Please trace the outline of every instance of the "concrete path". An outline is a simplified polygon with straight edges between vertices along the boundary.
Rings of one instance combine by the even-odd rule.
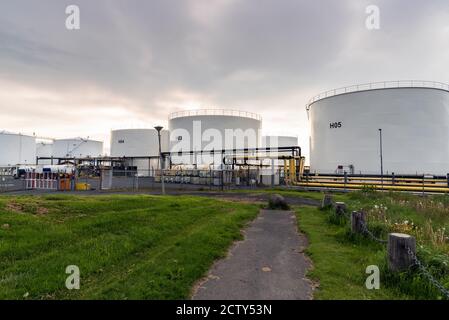
[[[312,287],[311,282],[305,279],[306,270],[310,267],[307,259],[301,251],[307,246],[305,237],[297,233],[296,218],[292,211],[282,211],[262,210],[260,214],[245,231],[245,239],[235,245],[230,251],[228,257],[215,263],[206,279],[199,283],[191,299],[200,300],[222,299],[227,300],[240,299],[245,300],[254,299],[258,300],[269,299],[311,299]]]

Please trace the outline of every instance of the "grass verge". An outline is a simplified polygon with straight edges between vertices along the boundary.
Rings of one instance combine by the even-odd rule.
[[[0,197],[0,299],[183,299],[188,298],[192,285],[205,274],[213,262],[224,255],[233,241],[241,238],[240,230],[249,221],[255,218],[259,210],[257,205],[228,202],[205,198],[188,196],[167,197],[155,196],[107,196],[87,197],[58,195],[50,196]],[[65,286],[66,275],[65,270],[68,265],[79,266],[81,274],[81,289],[68,291]]]
[[[408,297],[399,293],[395,290],[381,285],[380,290],[368,290],[365,286],[365,281],[368,276],[365,272],[367,265],[384,265],[385,256],[383,246],[360,238],[358,243],[351,241],[348,237],[346,229],[341,226],[329,223],[327,214],[314,207],[301,207],[296,210],[299,228],[309,238],[309,246],[306,250],[306,254],[310,257],[313,263],[313,269],[307,275],[313,280],[319,282],[319,286],[314,293],[314,299],[404,299]]]
[[[310,244],[307,253],[313,261],[314,268],[308,275],[313,279],[321,284],[315,294],[316,299],[427,299],[438,300],[446,297],[418,270],[414,267],[404,272],[396,273],[388,271],[386,245],[378,243],[363,235],[355,235],[350,232],[349,221],[345,219],[337,219],[332,209],[322,211],[313,207],[301,207],[296,210],[300,230],[308,236]],[[420,245],[418,249],[418,255],[420,259],[434,278],[444,286],[449,288],[449,270],[444,262],[448,257],[440,253],[439,248]],[[372,264],[380,268],[380,290],[368,290],[364,284],[368,276],[365,269]],[[405,213],[402,208],[401,217]],[[410,212],[410,216],[414,216],[414,212]]]

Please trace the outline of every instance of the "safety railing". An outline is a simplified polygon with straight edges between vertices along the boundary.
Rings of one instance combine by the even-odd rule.
[[[221,109],[200,109],[196,110],[189,110],[174,112],[169,115],[169,120],[181,117],[194,116],[207,116],[211,115],[216,116],[214,115],[221,116],[233,116],[249,118],[261,121],[262,117],[258,114],[250,112],[237,110]]]
[[[449,191],[448,179],[432,179],[423,177],[421,178],[414,178],[386,177],[362,177],[340,176],[324,176],[304,175],[296,185],[306,188],[315,188],[324,190],[329,189],[335,189],[354,190],[367,188],[375,190],[402,191],[425,193],[448,193]]]
[[[307,111],[313,103],[319,100],[330,97],[347,93],[379,89],[400,88],[429,88],[440,89],[444,90],[449,91],[449,85],[444,83],[434,81],[416,80],[399,80],[395,81],[388,81],[367,83],[338,88],[331,90],[326,91],[319,94],[310,99],[306,106]]]

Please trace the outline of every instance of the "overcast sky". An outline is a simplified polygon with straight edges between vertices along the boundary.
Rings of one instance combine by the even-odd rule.
[[[308,128],[305,104],[314,95],[326,90],[353,84],[383,80],[418,79],[449,82],[449,2],[445,0],[308,0],[147,0],[73,0],[5,1],[0,2],[0,129],[56,137],[88,136],[108,141],[109,130],[113,128],[166,126],[168,113],[184,109],[205,108],[231,108],[261,113],[264,133],[298,135],[305,150],[308,146]],[[65,8],[72,4],[80,6],[81,30],[67,30]],[[365,25],[367,6],[372,4],[380,7],[380,30],[368,30]]]

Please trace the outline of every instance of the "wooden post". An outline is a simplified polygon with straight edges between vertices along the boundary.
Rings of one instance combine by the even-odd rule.
[[[396,233],[390,233],[388,236],[388,266],[391,271],[402,271],[407,269],[414,265],[414,260],[408,251],[409,247],[412,254],[416,256],[416,242],[415,238],[411,236],[406,234]]]
[[[335,204],[336,216],[339,217],[344,217],[345,214],[347,210],[347,207],[345,203],[343,202],[336,202]]]
[[[332,197],[333,196],[329,194],[325,194],[322,203],[321,208],[323,209],[331,207],[334,207],[334,202]]]
[[[351,231],[354,233],[363,233],[365,229],[366,223],[366,216],[365,212],[361,211],[362,212],[353,211],[351,215]]]

